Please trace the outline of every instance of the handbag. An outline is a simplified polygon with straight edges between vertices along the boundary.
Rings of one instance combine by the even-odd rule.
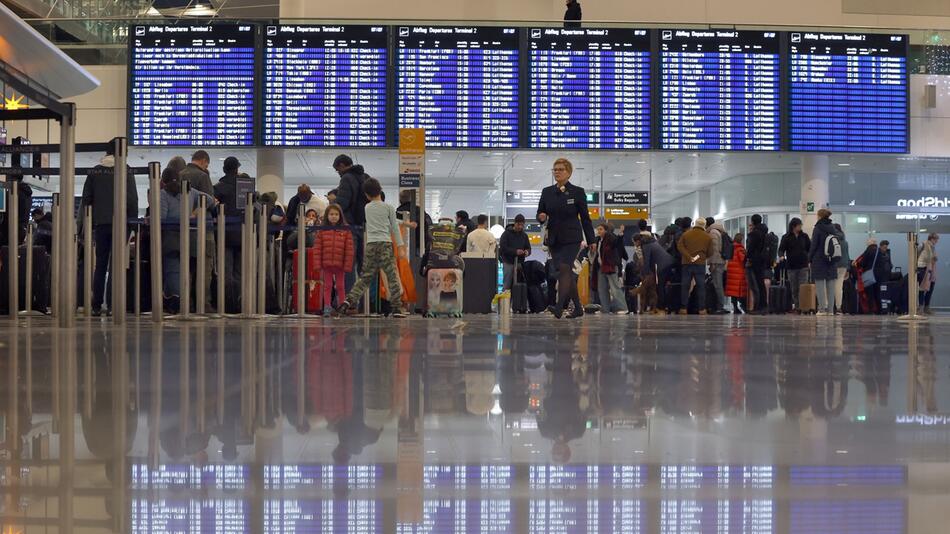
[[[876,262],[879,253],[879,249],[876,249],[875,256],[871,268],[861,273],[861,277],[864,287],[869,287],[875,285],[877,282],[876,278],[874,274],[874,267],[876,266]]]

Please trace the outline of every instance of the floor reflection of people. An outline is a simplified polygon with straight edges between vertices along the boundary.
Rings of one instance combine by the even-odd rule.
[[[159,439],[163,450],[173,460],[179,460],[186,456],[205,454],[209,443],[210,434],[207,430],[203,432],[198,430],[196,405],[193,400],[196,395],[196,367],[195,358],[184,356],[178,349],[178,344],[165,342],[165,353],[162,359],[162,397]]]
[[[915,369],[917,397],[915,401],[917,407],[916,411],[921,411],[919,403],[923,403],[923,411],[929,414],[937,413],[938,409],[936,394],[937,365],[933,334],[928,324],[919,329],[917,346],[918,350]]]
[[[537,416],[538,429],[542,436],[552,441],[551,456],[553,462],[560,464],[567,463],[571,457],[570,441],[582,437],[586,429],[586,421],[580,406],[580,396],[572,369],[572,357],[570,352],[559,352],[554,355],[551,385],[541,405],[541,409]]]

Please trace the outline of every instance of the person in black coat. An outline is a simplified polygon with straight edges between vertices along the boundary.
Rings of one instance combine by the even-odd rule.
[[[751,219],[750,229],[747,238],[747,279],[755,310],[749,313],[762,314],[768,313],[768,288],[765,283],[766,279],[771,279],[770,273],[772,265],[768,250],[768,239],[769,229],[763,222],[761,215],[755,213]]]
[[[500,260],[503,265],[503,286],[505,290],[511,289],[514,276],[515,264],[520,261],[522,265],[527,257],[531,254],[531,246],[529,237],[524,230],[525,226],[525,217],[521,214],[517,214],[514,220],[514,224],[503,233],[499,242],[499,254]]]
[[[833,212],[823,207],[818,212],[819,219],[813,230],[809,255],[812,276],[815,282],[818,299],[818,316],[831,315],[834,311],[835,296],[834,291],[834,283],[837,278],[837,268],[832,260],[828,258],[825,249],[827,238],[833,235],[837,237],[839,235],[830,218]]]
[[[594,242],[594,232],[588,209],[585,190],[569,182],[573,169],[571,162],[563,158],[555,161],[552,170],[556,183],[543,189],[539,203],[537,215],[538,221],[547,225],[546,245],[558,268],[558,298],[552,311],[559,319],[569,300],[574,302],[574,312],[569,316],[573,318],[582,317],[583,311],[577,289],[577,277],[573,271],[573,265],[582,247]]]
[[[578,28],[581,26],[580,22],[582,19],[582,10],[580,4],[577,0],[566,0],[566,9],[564,17],[564,28]]]
[[[875,279],[875,283],[871,285],[865,284],[865,289],[871,308],[871,313],[881,313],[882,309],[881,302],[881,284],[889,281],[892,266],[889,254],[885,249],[884,243],[879,247],[874,239],[869,239],[867,247],[863,254],[856,261],[857,266],[864,271],[873,271]]]
[[[351,226],[365,227],[365,206],[369,202],[363,191],[363,184],[368,177],[363,166],[354,164],[352,159],[348,155],[341,154],[334,159],[333,167],[340,176],[340,182],[336,190],[336,204],[340,205],[345,219]],[[361,271],[363,258],[362,232],[354,232],[354,270],[345,274],[345,287],[348,292],[356,282],[357,273]]]
[[[800,311],[799,293],[801,285],[808,282],[808,268],[809,262],[808,257],[811,246],[810,237],[802,230],[803,222],[797,217],[790,221],[787,233],[782,238],[778,251],[779,256],[785,258],[787,277],[791,288],[793,308]]]

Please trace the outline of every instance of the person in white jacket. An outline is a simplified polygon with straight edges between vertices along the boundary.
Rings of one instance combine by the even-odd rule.
[[[937,278],[937,261],[936,246],[939,240],[939,235],[936,233],[931,233],[920,249],[918,254],[917,269],[917,277],[919,285],[919,304],[923,314],[931,314],[931,300]]]

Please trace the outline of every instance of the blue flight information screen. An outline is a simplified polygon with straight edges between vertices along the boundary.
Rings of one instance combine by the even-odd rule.
[[[794,32],[789,35],[789,149],[793,151],[880,153],[909,153],[909,120],[907,60],[908,50],[908,35],[843,33]]]
[[[463,148],[517,148],[519,144],[520,119],[519,114],[519,29],[508,27],[443,27],[413,26],[398,28],[397,47],[397,122],[399,128],[424,128],[426,132],[426,145],[430,147]]]
[[[529,76],[530,96],[530,147],[546,149],[625,149],[642,150],[651,148],[651,67],[650,36],[647,30],[613,28],[609,29],[579,28],[530,28],[528,39],[530,62]]]
[[[251,146],[255,144],[255,113],[256,27],[252,25],[208,24],[202,25],[136,25],[131,28],[129,122],[130,144],[140,146]]]
[[[387,124],[387,74],[388,34],[386,26],[296,25],[274,25],[265,28],[264,71],[264,99],[263,144],[269,146],[337,147],[385,147]]]
[[[661,149],[778,151],[780,147],[780,41],[778,32],[723,30],[662,30],[660,40],[661,74]]]

